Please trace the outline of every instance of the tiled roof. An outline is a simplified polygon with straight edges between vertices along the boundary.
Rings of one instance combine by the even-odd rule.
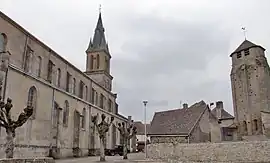
[[[227,119],[234,118],[231,114],[226,111],[227,110],[222,109],[221,114],[221,119]],[[216,110],[217,108],[215,107],[211,112],[216,118],[217,116],[217,111]]]
[[[246,49],[248,49],[254,47],[259,47],[265,50],[264,48],[251,42],[247,40],[243,41],[242,43],[231,55],[232,57],[232,54],[242,51]]]
[[[143,123],[139,121],[135,122],[134,121],[134,125],[137,129],[137,135],[144,135],[145,133],[145,127]],[[150,125],[151,124],[146,124],[147,133],[149,133]]]
[[[160,112],[156,112],[153,118],[150,128],[150,135],[187,135],[191,130],[198,120],[204,111],[208,108],[205,102],[203,101],[199,101],[201,102],[196,103],[188,108],[178,109]]]

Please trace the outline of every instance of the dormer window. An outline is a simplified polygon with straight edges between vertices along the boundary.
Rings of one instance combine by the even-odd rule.
[[[248,49],[244,50],[245,57],[246,56],[250,54],[249,52],[249,49]]]
[[[241,58],[242,54],[241,56],[241,52],[238,52],[237,54],[237,58]]]

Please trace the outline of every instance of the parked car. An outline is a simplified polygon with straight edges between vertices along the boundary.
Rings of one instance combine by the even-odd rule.
[[[145,148],[145,142],[143,141],[138,141],[136,145],[136,152],[144,152]],[[147,144],[150,144],[149,140],[147,140]]]
[[[118,155],[123,156],[123,145],[116,145],[114,149],[105,149],[105,155],[110,156]],[[130,151],[128,148],[127,152],[130,153]]]

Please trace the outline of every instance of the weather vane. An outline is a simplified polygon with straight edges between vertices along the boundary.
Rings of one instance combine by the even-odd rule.
[[[244,35],[246,41],[246,27],[242,27],[242,28]]]
[[[99,13],[101,13],[101,3],[99,6]]]

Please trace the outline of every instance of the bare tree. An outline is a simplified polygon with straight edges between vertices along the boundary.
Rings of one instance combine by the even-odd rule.
[[[31,106],[27,106],[19,116],[17,120],[15,121],[14,122],[11,118],[11,112],[10,112],[13,106],[12,104],[12,100],[9,98],[8,97],[6,104],[3,100],[2,102],[2,97],[0,97],[0,127],[2,127],[6,129],[6,134],[7,134],[6,138],[6,142],[5,147],[6,158],[13,158],[14,148],[14,144],[15,132],[16,128],[21,127],[28,119],[32,114],[33,112],[33,107]]]
[[[106,161],[105,158],[105,149],[106,143],[105,145],[106,139],[106,134],[109,130],[109,128],[114,120],[114,117],[111,117],[111,122],[109,123],[105,122],[105,120],[106,116],[103,114],[102,113],[101,118],[102,121],[98,124],[97,120],[97,116],[95,116],[92,118],[92,122],[93,122],[98,131],[100,140],[100,161],[104,162]]]
[[[128,159],[127,154],[127,145],[129,140],[135,136],[137,132],[136,130],[137,130],[135,126],[134,127],[132,123],[129,127],[125,127],[125,123],[123,121],[121,126],[121,123],[118,123],[118,127],[117,127],[120,132],[121,137],[122,135],[123,141],[123,159]]]

